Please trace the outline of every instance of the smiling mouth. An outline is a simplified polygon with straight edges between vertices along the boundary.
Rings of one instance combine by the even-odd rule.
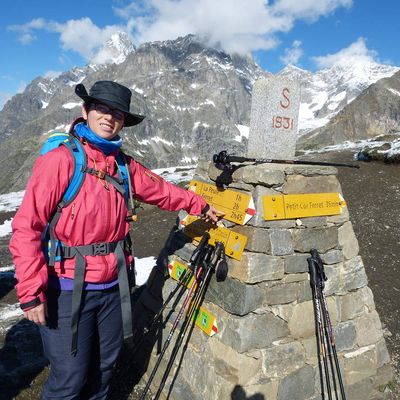
[[[110,130],[108,129],[112,130],[113,128],[113,126],[109,124],[101,123],[100,126],[105,129]]]

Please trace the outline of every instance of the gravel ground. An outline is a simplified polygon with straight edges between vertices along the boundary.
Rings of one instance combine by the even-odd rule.
[[[400,166],[372,162],[362,164],[359,170],[343,168],[339,170],[339,179],[349,208],[351,220],[360,245],[360,253],[363,259],[369,280],[369,285],[374,294],[376,306],[383,325],[395,375],[392,391],[387,394],[387,400],[400,399],[399,383],[400,373],[400,330],[399,307],[400,277],[398,263],[400,256],[400,214],[397,207],[400,193]],[[37,331],[33,325],[25,321],[18,321],[5,337],[0,335],[0,388],[0,400],[34,400],[39,399],[39,393],[48,372],[41,354],[41,348]],[[151,206],[139,211],[139,219],[133,229],[133,238],[137,257],[155,256],[163,244],[176,218],[176,213],[163,212]],[[137,367],[126,348],[113,378],[109,400],[137,399],[143,387],[137,386]],[[0,304],[13,304],[16,300],[10,281],[0,276]],[[347,152],[314,156],[318,160],[346,162],[352,162],[352,155]],[[0,267],[11,264],[7,248],[7,239],[0,239]],[[0,223],[6,217],[0,214]]]
[[[400,295],[400,276],[399,272],[400,248],[400,215],[399,211],[400,189],[400,164],[361,163],[361,170],[340,169],[338,178],[342,186],[344,197],[347,202],[353,227],[360,246],[360,251],[369,281],[369,286],[373,292],[376,308],[380,316],[395,375],[393,383],[393,392],[388,394],[388,399],[395,400],[400,399]],[[347,153],[336,155],[335,159],[352,160]]]

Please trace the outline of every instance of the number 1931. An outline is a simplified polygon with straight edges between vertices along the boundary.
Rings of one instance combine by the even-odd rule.
[[[293,129],[294,121],[293,123],[293,118],[278,116],[274,116],[272,119],[272,127],[274,128],[290,130]]]

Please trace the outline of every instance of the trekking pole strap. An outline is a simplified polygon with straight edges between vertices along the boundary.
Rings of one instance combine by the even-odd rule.
[[[313,291],[315,291],[317,287],[317,273],[313,258],[312,257],[308,257],[307,260],[309,268],[310,282],[311,287]]]
[[[325,281],[329,280],[328,279],[325,273],[324,265],[320,256],[320,255],[316,249],[311,249],[310,253],[311,255],[311,259],[313,263],[315,271],[314,280],[316,286],[322,290],[324,289],[325,285]]]

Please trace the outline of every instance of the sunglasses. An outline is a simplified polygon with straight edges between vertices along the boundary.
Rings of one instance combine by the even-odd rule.
[[[115,109],[113,109],[104,104],[98,103],[91,103],[89,109],[91,110],[95,109],[98,113],[103,114],[108,114],[112,115],[115,119],[120,120],[124,120],[125,116],[125,115],[122,111]]]

